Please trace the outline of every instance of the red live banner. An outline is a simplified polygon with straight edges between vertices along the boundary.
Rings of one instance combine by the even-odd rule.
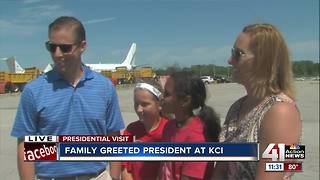
[[[60,135],[58,138],[60,143],[66,142],[70,143],[71,142],[87,142],[85,143],[92,142],[118,142],[116,143],[123,142],[134,142],[134,138],[133,136],[125,135],[114,135],[110,136],[100,135]]]

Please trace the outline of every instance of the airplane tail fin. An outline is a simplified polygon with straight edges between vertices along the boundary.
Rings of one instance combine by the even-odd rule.
[[[24,73],[25,71],[18,63],[15,58],[16,57],[11,57],[4,59],[5,60],[10,72],[15,73]]]
[[[132,43],[132,44],[129,50],[125,59],[122,63],[122,65],[126,66],[127,65],[134,65],[135,56],[136,52],[136,43]]]

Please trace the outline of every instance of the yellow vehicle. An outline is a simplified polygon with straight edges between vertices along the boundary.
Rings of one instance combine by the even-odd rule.
[[[133,75],[136,81],[142,80],[144,81],[148,81],[152,80],[156,78],[156,75],[152,68],[153,67],[142,67],[138,69],[136,69],[134,70]]]
[[[115,71],[113,72],[112,73],[112,79],[115,79],[117,82],[117,84],[126,84],[133,83],[133,75],[131,71],[128,71],[126,67],[117,67]]]
[[[112,78],[112,71],[110,70],[104,70],[100,72],[103,76],[110,78]]]
[[[156,77],[156,75],[151,67],[143,67],[136,69],[128,71],[126,67],[117,67],[115,71],[106,70],[102,71],[101,72],[102,75],[109,78],[113,81],[114,84],[130,84],[141,80],[143,81],[147,81],[154,80]]]
[[[38,69],[34,67],[32,68],[27,68],[24,73],[18,73],[4,72],[0,72],[0,93],[22,91],[26,83],[38,77],[41,73],[42,72]]]

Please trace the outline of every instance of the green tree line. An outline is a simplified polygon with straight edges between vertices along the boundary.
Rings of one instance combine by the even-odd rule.
[[[293,63],[293,68],[294,76],[297,77],[310,77],[319,76],[319,67],[320,69],[319,63],[316,63],[312,61],[307,60],[303,60],[301,61],[297,61]]]
[[[232,67],[230,66],[218,66],[213,64],[203,65],[193,65],[189,67],[181,67],[177,64],[175,64],[171,66],[166,68],[160,68],[155,70],[156,74],[159,75],[165,75],[174,70],[182,70],[191,71],[201,76],[204,75],[227,77],[230,77],[230,75]],[[293,71],[295,77],[310,77],[319,76],[319,69],[320,67],[318,62],[314,62],[309,60],[304,60],[300,61],[294,61],[292,65]]]

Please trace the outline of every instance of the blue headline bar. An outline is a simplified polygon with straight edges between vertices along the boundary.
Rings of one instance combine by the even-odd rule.
[[[203,156],[214,157],[254,157],[258,160],[258,144],[256,143],[189,143],[95,143],[91,144],[87,143],[59,143],[59,157],[99,157],[104,156],[113,157],[117,157],[119,156],[124,157],[128,156],[133,157],[157,157],[161,156],[172,157],[186,156],[191,157]]]

